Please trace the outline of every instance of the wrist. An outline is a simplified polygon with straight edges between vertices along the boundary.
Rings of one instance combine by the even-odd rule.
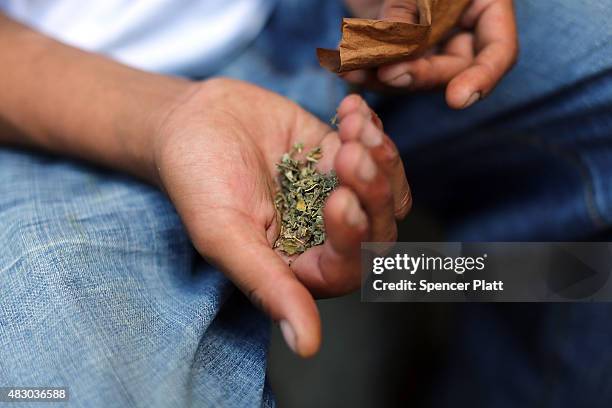
[[[195,138],[200,139],[207,135],[201,134],[193,134],[186,130],[193,121],[206,122],[216,108],[224,106],[225,100],[228,93],[233,94],[242,94],[233,88],[242,82],[223,78],[212,78],[207,80],[195,82],[190,82],[170,100],[166,101],[155,114],[155,120],[150,121],[152,139],[148,143],[150,163],[150,172],[146,178],[165,191],[160,171],[166,166],[176,166],[179,159],[189,152],[189,146],[196,144]]]
[[[199,83],[172,77],[157,76],[148,84],[139,85],[139,90],[132,89],[132,95],[138,95],[129,104],[133,108],[127,109],[115,118],[118,139],[123,146],[123,155],[128,166],[125,170],[161,188],[159,176],[159,163],[158,152],[167,122],[180,107],[188,100],[198,87]]]

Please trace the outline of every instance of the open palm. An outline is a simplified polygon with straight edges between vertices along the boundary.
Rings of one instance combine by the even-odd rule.
[[[288,344],[301,355],[311,355],[318,349],[321,335],[319,318],[313,296],[333,296],[347,293],[357,288],[360,281],[359,255],[360,241],[391,241],[396,239],[396,218],[404,218],[410,207],[410,194],[401,161],[392,142],[382,131],[382,125],[362,99],[356,96],[348,97],[339,108],[340,128],[337,132],[283,97],[239,81],[218,79],[201,84],[186,101],[176,107],[168,117],[157,138],[157,161],[161,183],[175,205],[198,251],[218,267],[259,306],[280,324]],[[278,160],[297,142],[303,143],[306,151],[315,146],[322,146],[323,156],[318,165],[321,172],[336,171],[341,185],[328,198],[324,211],[327,242],[291,259],[273,249],[280,228],[279,219],[274,203]]]

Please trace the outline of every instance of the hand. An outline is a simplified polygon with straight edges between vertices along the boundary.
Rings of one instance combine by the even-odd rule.
[[[317,351],[321,338],[319,317],[313,296],[337,296],[356,289],[360,283],[360,241],[394,241],[397,235],[396,220],[405,217],[411,205],[410,193],[398,152],[389,138],[384,135],[380,121],[359,96],[349,96],[339,108],[340,130],[336,132],[293,103],[276,94],[242,82],[225,79],[214,79],[195,86],[189,97],[172,109],[155,137],[155,160],[159,173],[159,182],[175,205],[198,251],[219,268],[256,304],[279,323],[288,345],[301,356],[311,356]],[[312,248],[291,260],[273,249],[280,228],[273,200],[277,175],[276,162],[297,142],[303,142],[306,150],[321,145],[324,156],[318,164],[321,171],[326,172],[335,169],[341,184],[328,198],[324,210],[327,239],[324,245]]]
[[[514,64],[518,54],[518,40],[512,0],[473,0],[461,19],[458,31],[450,36],[444,44],[420,58],[381,67],[374,76],[362,71],[356,71],[343,75],[347,81],[360,84],[371,84],[410,90],[426,90],[446,86],[446,98],[450,107],[463,110],[489,94]],[[378,10],[377,18],[389,20],[416,23],[418,18],[417,0],[346,0],[355,12],[364,17],[373,17],[374,10]]]

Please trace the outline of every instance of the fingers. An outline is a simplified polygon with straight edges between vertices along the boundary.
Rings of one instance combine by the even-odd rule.
[[[215,222],[219,222],[219,229],[212,225],[204,226],[209,231],[217,231],[217,233],[208,233],[206,239],[194,240],[199,248],[206,248],[206,252],[211,261],[220,267],[223,271],[249,298],[275,321],[279,323],[287,344],[293,351],[301,356],[306,357],[314,355],[320,346],[321,332],[319,314],[311,294],[296,278],[287,265],[270,246],[260,227],[254,226],[249,216],[237,214],[232,214],[225,223],[222,216],[217,216]]]
[[[326,241],[324,245],[312,248],[293,262],[292,268],[300,280],[317,297],[339,296],[351,292],[360,286],[360,243],[367,238],[368,222],[367,215],[361,207],[357,195],[347,187],[340,186],[329,196],[324,209],[324,214],[326,233]]]
[[[378,77],[381,82],[389,86],[399,88],[406,88],[412,90],[427,90],[444,86],[472,63],[474,57],[473,50],[473,35],[469,33],[462,33],[453,37],[445,46],[440,54],[434,54],[411,61],[402,62],[381,67],[378,71]]]
[[[518,40],[513,5],[511,0],[476,0],[464,18],[464,25],[475,24],[476,47],[477,53],[473,63],[450,82],[447,91],[447,101],[450,106],[457,109],[466,108],[491,92],[496,85],[514,64],[518,54]]]
[[[360,95],[356,94],[351,94],[343,100],[337,110],[337,118],[341,125],[344,120],[344,126],[340,126],[340,136],[342,141],[342,135],[346,136],[351,135],[344,140],[360,140],[360,137],[364,137],[363,143],[370,147],[378,146],[382,142],[383,132],[382,134],[383,126],[382,122],[376,113],[371,109]],[[370,120],[372,124],[367,123]]]
[[[369,75],[368,75],[367,71],[363,70],[356,70],[347,72],[343,73],[340,73],[339,76],[346,81],[352,84],[361,85],[365,84],[368,80]]]
[[[377,166],[383,172],[391,186],[393,198],[393,210],[397,219],[403,219],[408,213],[412,205],[412,197],[401,157],[394,143],[384,132],[381,120],[367,105],[363,98],[357,95],[352,95],[344,99],[338,110],[338,117],[340,121],[340,127],[339,131],[340,139],[344,142],[352,141],[361,143],[370,149],[370,153]]]
[[[347,142],[342,145],[336,157],[335,166],[340,183],[349,187],[356,193],[365,209],[370,223],[370,239],[374,241],[394,241],[397,236],[397,229],[394,216],[393,197],[390,184],[385,175],[378,168],[367,149],[359,142]]]
[[[419,23],[419,13],[417,4],[417,0],[386,0],[380,10],[379,17],[381,19],[392,21],[412,23]],[[340,74],[341,77],[348,82],[355,85],[364,85],[375,89],[381,87],[375,76],[373,78],[366,70],[358,70]]]
[[[397,236],[396,218],[403,219],[410,209],[412,201],[401,158],[391,139],[384,135],[382,122],[359,95],[351,95],[344,100],[338,109],[341,144],[336,154],[334,166],[341,184],[328,198],[324,210],[324,217],[327,237],[324,245],[310,249],[293,262],[292,268],[299,280],[314,294],[319,297],[338,296],[352,291],[360,286],[360,243],[367,239],[381,242],[394,241]]]
[[[380,18],[385,20],[412,23],[419,23],[419,13],[417,4],[417,0],[386,0],[381,9]]]
[[[461,26],[466,31],[453,35],[440,50],[415,60],[407,61],[382,67],[378,71],[376,81],[363,73],[349,73],[344,75],[347,81],[364,85],[376,84],[375,89],[381,85],[402,90],[426,90],[446,86],[446,98],[450,107],[457,109],[466,109],[489,94],[515,63],[518,53],[518,37],[512,0],[474,0],[463,16]],[[414,0],[394,1],[388,0],[383,8],[382,17],[402,21],[413,19],[418,15]]]

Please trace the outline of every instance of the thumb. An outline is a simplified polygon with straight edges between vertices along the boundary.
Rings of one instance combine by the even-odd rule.
[[[262,231],[250,220],[228,223],[222,233],[216,234],[214,238],[202,243],[207,255],[252,301],[275,321],[279,322],[282,333],[289,347],[297,354],[303,357],[313,356],[318,350],[321,340],[320,320],[317,307],[311,294],[297,279],[289,267],[271,247]]]
[[[419,22],[419,9],[417,3],[420,0],[386,0],[383,5],[380,15],[381,19],[385,20],[409,23],[415,24]]]

